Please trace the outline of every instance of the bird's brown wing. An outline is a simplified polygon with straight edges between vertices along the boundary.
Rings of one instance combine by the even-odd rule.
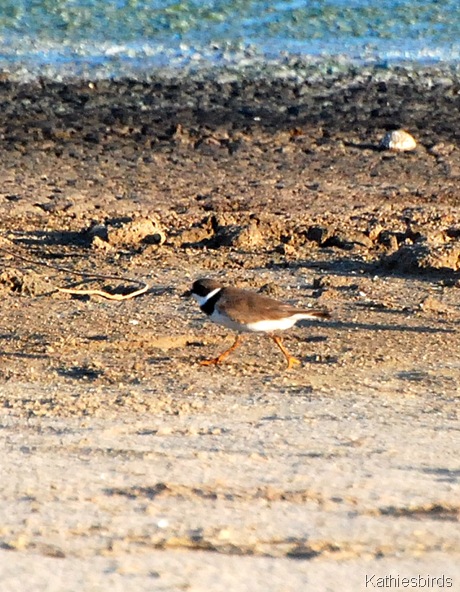
[[[229,288],[225,288],[222,292],[216,306],[219,311],[227,316],[235,322],[244,324],[254,322],[255,317],[262,317],[263,319],[278,320],[297,314],[312,314],[307,310],[302,310],[276,300],[266,296],[249,291]]]

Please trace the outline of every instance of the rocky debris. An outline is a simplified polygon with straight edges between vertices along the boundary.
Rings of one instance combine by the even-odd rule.
[[[170,238],[170,243],[183,248],[231,248],[243,251],[273,250],[284,255],[294,256],[304,247],[311,248],[312,242],[321,248],[335,248],[347,251],[358,249],[362,251],[379,250],[383,247],[387,253],[396,251],[403,243],[413,243],[425,238],[424,230],[406,222],[406,230],[394,230],[384,226],[384,222],[370,223],[365,230],[358,229],[353,221],[343,220],[340,226],[329,222],[313,223],[309,220],[300,221],[277,216],[244,214],[238,215],[226,213],[207,217],[182,230],[178,230],[176,236]],[[446,231],[433,232],[430,236],[433,243],[443,244],[460,233],[456,227],[452,227]]]
[[[52,195],[47,202],[39,202],[35,203],[35,206],[41,209],[45,212],[51,214],[56,214],[63,213],[70,209],[74,204],[72,200],[67,198],[64,196]]]
[[[171,242],[176,246],[179,246],[183,248],[198,248],[209,245],[214,235],[214,229],[212,221],[212,217],[207,217],[199,222],[195,222],[191,227],[188,227],[181,231],[179,231],[177,236],[171,238]]]
[[[323,300],[334,299],[337,297],[337,292],[344,292],[357,293],[359,290],[359,284],[355,281],[351,281],[349,277],[343,276],[334,276],[328,275],[313,279],[313,297]]]
[[[460,269],[459,251],[460,247],[460,229],[454,225],[429,229],[424,220],[414,221],[405,217],[398,219],[399,229],[392,220],[371,219],[367,226],[347,218],[341,220],[340,226],[328,220],[316,222],[308,218],[294,218],[265,214],[223,212],[206,216],[200,219],[188,215],[169,222],[168,245],[184,249],[229,249],[244,253],[259,253],[268,252],[281,253],[286,261],[305,257],[306,249],[310,252],[314,244],[321,249],[335,249],[363,254],[367,260],[374,257],[378,266],[410,273],[431,269],[456,271]],[[150,218],[138,218],[94,225],[88,233],[93,247],[109,251],[125,248],[137,248],[145,243],[162,244],[165,239],[165,234],[158,221]]]
[[[439,314],[448,314],[453,312],[452,307],[446,305],[439,299],[429,294],[420,304],[420,308],[425,311],[433,312]]]
[[[312,225],[307,229],[306,236],[308,240],[316,243],[320,246],[324,246],[327,241],[332,237],[334,232],[334,228],[330,226]]]
[[[380,148],[386,150],[390,150],[398,152],[410,151],[414,151],[417,146],[415,139],[407,132],[403,130],[396,130],[386,134],[380,143]]]
[[[381,264],[386,268],[397,270],[401,272],[409,273],[438,270],[460,271],[460,242],[450,242],[443,244],[431,244],[429,240],[425,239],[413,244],[402,244],[397,250],[381,259]]]
[[[273,298],[277,298],[281,299],[286,297],[286,293],[285,288],[274,282],[270,282],[261,286],[258,291],[260,293]]]
[[[384,230],[384,228],[378,219],[374,219],[369,222],[365,235],[373,242],[378,241],[381,234]]]
[[[172,241],[184,248],[200,248],[205,247],[215,249],[223,247],[229,247],[241,250],[251,250],[256,249],[273,240],[274,234],[269,224],[262,224],[258,219],[247,216],[237,217],[227,214],[210,216],[179,233],[177,239]]]
[[[263,245],[265,238],[256,221],[253,220],[247,224],[219,224],[217,225],[213,239],[213,244],[218,247],[225,246],[243,250],[252,249]]]
[[[446,142],[438,142],[429,148],[428,152],[437,158],[442,158],[448,156],[455,151],[455,144],[450,143]]]
[[[10,258],[14,257],[14,242],[9,239],[5,237],[1,236],[0,237],[0,250],[2,253],[2,257],[4,258],[6,257],[10,259]]]
[[[313,288],[317,290],[336,289],[346,289],[355,290],[359,288],[356,282],[352,281],[348,277],[344,276],[338,276],[326,275],[321,277],[314,279],[313,284]]]
[[[394,252],[398,250],[400,244],[403,243],[407,236],[404,233],[385,229],[380,232],[376,239],[378,243],[386,248],[389,253]]]
[[[316,242],[321,247],[336,247],[345,250],[351,250],[357,246],[362,246],[369,249],[375,245],[368,235],[361,231],[349,228],[345,229],[339,229],[333,226],[324,226],[312,225],[307,230],[306,237],[309,241]]]
[[[449,238],[460,239],[460,227],[451,227],[446,230],[446,234]]]
[[[172,135],[172,140],[177,144],[181,144],[187,146],[192,146],[195,144],[196,140],[191,132],[183,127],[181,124],[177,124],[174,132]]]
[[[357,246],[361,246],[368,249],[373,247],[373,242],[365,233],[358,230],[348,229],[344,231],[336,230],[332,236],[325,242],[323,246],[334,246],[340,248],[340,249],[351,250]]]
[[[149,244],[160,245],[164,243],[166,239],[166,235],[159,222],[154,218],[150,217],[148,218],[137,218],[133,220],[124,220],[112,221],[105,224],[97,224],[91,227],[88,232],[92,239],[92,245],[97,248],[109,249],[128,248],[136,248],[143,244]]]
[[[53,293],[55,289],[50,282],[45,279],[41,275],[29,270],[23,271],[14,268],[10,268],[1,273],[0,278],[0,290],[4,290],[27,296],[38,296]]]

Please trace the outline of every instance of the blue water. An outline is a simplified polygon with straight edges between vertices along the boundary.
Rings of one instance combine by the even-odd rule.
[[[296,55],[300,60],[359,64],[438,63],[456,64],[460,57],[460,0],[288,0],[275,2],[260,0],[0,0],[0,69],[18,77],[28,78],[40,75],[62,78],[73,75],[97,77],[150,74],[159,68],[190,70],[217,65],[246,65],[285,61]]]

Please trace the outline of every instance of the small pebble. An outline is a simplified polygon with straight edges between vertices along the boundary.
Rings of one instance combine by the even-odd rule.
[[[380,148],[388,150],[399,151],[399,152],[406,151],[412,151],[416,149],[416,141],[410,134],[403,130],[396,130],[386,134],[382,140],[380,144]]]

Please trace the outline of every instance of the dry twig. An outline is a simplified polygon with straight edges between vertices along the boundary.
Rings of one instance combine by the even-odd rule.
[[[0,250],[12,256],[20,259],[28,263],[36,265],[40,265],[62,273],[67,273],[85,278],[97,280],[109,280],[124,281],[143,286],[138,289],[127,294],[114,294],[98,289],[77,289],[54,286],[55,290],[61,292],[76,295],[97,295],[112,300],[120,301],[134,298],[145,293],[149,290],[149,285],[143,282],[134,279],[109,275],[95,274],[75,271],[69,268],[57,266],[41,261],[37,261],[19,254],[1,245]]]

